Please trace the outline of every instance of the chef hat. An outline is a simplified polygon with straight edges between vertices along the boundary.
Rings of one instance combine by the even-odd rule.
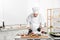
[[[34,13],[38,13],[39,11],[38,7],[34,7],[32,8],[33,12]]]

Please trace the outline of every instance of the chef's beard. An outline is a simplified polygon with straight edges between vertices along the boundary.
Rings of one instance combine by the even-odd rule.
[[[34,17],[37,17],[39,15],[37,14],[33,14]]]
[[[33,16],[36,17],[38,16]]]

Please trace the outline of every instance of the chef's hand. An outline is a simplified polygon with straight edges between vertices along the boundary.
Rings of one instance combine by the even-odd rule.
[[[42,28],[42,24],[40,22],[39,28]]]

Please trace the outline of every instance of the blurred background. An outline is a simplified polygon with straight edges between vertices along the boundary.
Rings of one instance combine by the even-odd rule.
[[[47,9],[52,8],[60,8],[60,0],[0,0],[0,25],[2,25],[2,21],[4,20],[5,21],[5,25],[18,24],[26,24],[26,19],[28,15],[32,13],[32,7],[39,7],[40,11],[39,9],[39,12],[42,16],[42,23],[44,24],[47,20]]]

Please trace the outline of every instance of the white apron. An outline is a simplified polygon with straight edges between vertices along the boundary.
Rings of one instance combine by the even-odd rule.
[[[41,33],[37,31],[37,27],[38,29],[41,21],[40,18],[41,20],[40,16],[36,16],[38,17],[29,17],[28,19],[29,21],[30,19],[29,24],[32,30],[32,32],[36,34],[37,33]]]
[[[34,33],[38,33],[37,29],[38,29],[40,24],[39,21],[39,17],[33,17],[31,20],[31,28],[33,32]]]

